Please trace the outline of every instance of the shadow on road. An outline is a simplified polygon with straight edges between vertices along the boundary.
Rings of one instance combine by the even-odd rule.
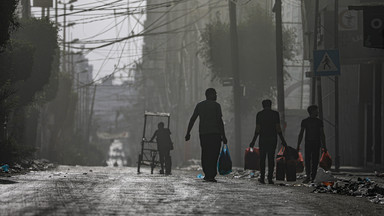
[[[0,184],[12,184],[19,183],[14,181],[9,180],[0,179]]]

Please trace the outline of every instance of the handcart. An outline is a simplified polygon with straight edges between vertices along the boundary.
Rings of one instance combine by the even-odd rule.
[[[170,124],[170,115],[169,113],[149,112],[146,111],[144,115],[144,125],[143,134],[141,142],[141,150],[138,157],[138,163],[137,172],[140,173],[140,169],[142,165],[149,166],[151,167],[151,174],[153,174],[154,168],[159,165],[160,165],[160,162],[158,158],[157,142],[156,141],[150,142],[148,138],[147,140],[147,135],[151,137],[153,133],[157,128],[157,122],[153,125],[153,119],[165,119],[166,121],[166,128],[169,128]],[[149,119],[151,119],[152,124],[150,124]],[[147,134],[145,133],[149,133],[152,132],[152,134]]]

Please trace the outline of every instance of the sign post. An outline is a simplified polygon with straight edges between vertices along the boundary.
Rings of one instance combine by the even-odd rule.
[[[50,15],[50,8],[53,7],[53,0],[33,0],[33,7],[41,7],[42,11],[42,18],[46,17],[45,14],[45,9],[47,9],[47,16],[49,19]]]
[[[340,75],[340,66],[339,51],[337,50],[316,50],[313,52],[314,60],[314,68],[313,68],[315,77],[316,76],[335,76]]]
[[[33,0],[33,5],[34,7],[49,8],[53,7],[53,0]]]

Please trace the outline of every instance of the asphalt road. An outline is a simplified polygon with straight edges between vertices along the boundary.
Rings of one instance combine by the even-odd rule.
[[[261,185],[254,179],[239,179],[222,177],[218,177],[218,183],[208,183],[196,178],[197,171],[174,170],[171,176],[156,174],[151,175],[149,170],[144,169],[142,174],[136,174],[136,168],[86,167],[59,166],[56,170],[33,172],[23,175],[0,178],[0,215],[155,215],[384,215],[384,205],[370,203],[368,199],[328,194],[319,194],[309,193],[313,189],[306,187],[287,187],[276,185]]]

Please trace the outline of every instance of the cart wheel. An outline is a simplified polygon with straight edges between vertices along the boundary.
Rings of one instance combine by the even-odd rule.
[[[140,173],[140,167],[142,160],[142,156],[143,155],[139,154],[138,159],[138,164],[137,162],[138,165],[137,172]]]

